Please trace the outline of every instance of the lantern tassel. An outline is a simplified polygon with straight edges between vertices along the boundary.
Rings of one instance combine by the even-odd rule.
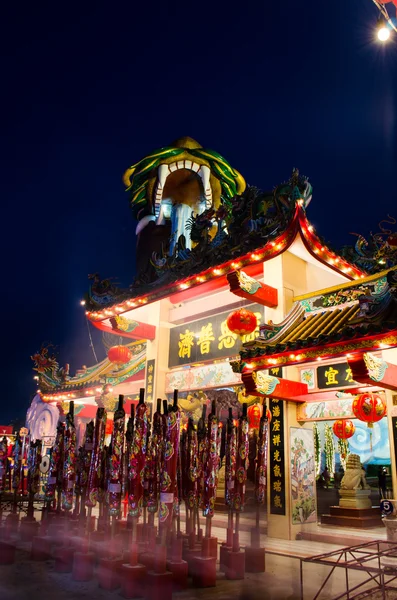
[[[372,453],[373,448],[372,445],[372,436],[373,422],[369,422],[368,425],[369,430],[370,428],[370,452]]]

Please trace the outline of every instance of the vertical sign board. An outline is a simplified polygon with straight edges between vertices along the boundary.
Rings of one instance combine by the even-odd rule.
[[[155,359],[151,359],[146,362],[146,382],[145,386],[146,390],[146,402],[151,403],[153,402],[155,390],[154,388],[155,376]]]
[[[284,401],[271,398],[269,400],[269,407],[272,417],[269,428],[270,432],[269,439],[270,461],[270,514],[286,515],[285,498],[285,460],[284,437]]]

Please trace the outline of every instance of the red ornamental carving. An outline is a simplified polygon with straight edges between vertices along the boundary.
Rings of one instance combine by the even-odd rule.
[[[111,363],[118,365],[122,365],[128,363],[132,358],[132,352],[127,346],[119,345],[118,346],[114,346],[109,349],[108,354],[108,358]]]
[[[259,429],[260,425],[260,419],[262,415],[263,408],[259,404],[255,404],[250,406],[247,411],[248,421],[250,429]],[[266,416],[269,423],[270,423],[272,417],[271,413],[268,408],[266,411]]]
[[[257,318],[254,313],[246,309],[242,308],[235,311],[230,314],[227,319],[227,326],[231,332],[240,335],[248,334],[253,332],[258,327]]]
[[[355,431],[355,427],[352,421],[344,419],[339,419],[334,422],[333,427],[333,431],[336,436],[340,439],[348,439],[354,435]]]
[[[368,393],[361,394],[353,400],[352,407],[353,414],[361,421],[367,422],[368,427],[373,427],[373,423],[381,420],[386,415],[386,403],[380,395],[368,392]]]

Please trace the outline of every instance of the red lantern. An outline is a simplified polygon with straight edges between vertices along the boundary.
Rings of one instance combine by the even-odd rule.
[[[114,346],[109,349],[108,354],[108,358],[111,363],[118,365],[122,365],[128,363],[132,358],[132,352],[127,346],[119,345],[118,346]]]
[[[386,415],[386,403],[380,395],[369,392],[355,397],[352,404],[352,410],[357,419],[368,423],[368,427],[372,428],[374,422],[380,421]]]
[[[258,324],[257,319],[254,313],[244,308],[235,311],[230,314],[227,319],[227,326],[231,332],[236,334],[241,335],[252,333],[256,329]]]
[[[261,416],[262,416],[263,407],[259,404],[255,404],[248,407],[247,413],[249,426],[252,429],[259,429]],[[269,423],[271,422],[272,417],[271,413],[268,408],[266,411],[266,416]]]
[[[333,431],[336,436],[340,439],[348,439],[354,435],[355,431],[355,427],[352,421],[344,419],[339,419],[334,422],[333,427]]]

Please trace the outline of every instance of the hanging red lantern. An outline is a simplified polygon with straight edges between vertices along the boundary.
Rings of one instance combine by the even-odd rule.
[[[108,358],[111,363],[118,365],[122,365],[128,363],[132,358],[132,352],[127,346],[119,345],[118,346],[114,346],[109,349],[108,354]]]
[[[248,407],[247,411],[248,421],[250,429],[259,429],[261,416],[262,416],[263,407],[259,404],[255,404]],[[266,411],[266,416],[269,423],[271,422],[272,417],[271,413],[268,408]]]
[[[228,317],[226,322],[227,326],[231,332],[236,334],[241,335],[252,333],[256,329],[258,324],[256,315],[252,312],[244,308],[241,308],[231,313]]]
[[[348,439],[352,437],[355,432],[355,426],[351,420],[339,419],[334,422],[333,427],[333,431],[336,436],[340,439]]]
[[[369,392],[367,393],[361,394],[355,397],[352,404],[352,409],[353,413],[358,419],[367,423],[368,427],[372,428],[374,422],[380,421],[386,415],[386,404],[383,398],[378,394]]]

